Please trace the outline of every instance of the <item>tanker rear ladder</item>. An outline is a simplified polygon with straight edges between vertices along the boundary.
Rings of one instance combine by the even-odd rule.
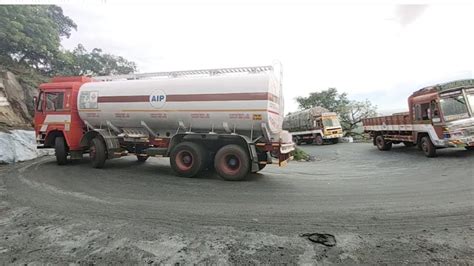
[[[243,67],[227,68],[213,69],[191,70],[179,71],[161,72],[141,73],[135,74],[117,75],[101,76],[91,77],[94,79],[100,81],[130,80],[148,79],[152,78],[165,77],[172,78],[181,77],[185,77],[197,75],[207,75],[211,76],[223,74],[250,73],[251,74],[272,71],[274,66],[256,66],[254,67]]]

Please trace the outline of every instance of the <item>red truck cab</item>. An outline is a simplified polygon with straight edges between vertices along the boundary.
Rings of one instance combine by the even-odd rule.
[[[84,124],[79,116],[77,108],[77,97],[79,89],[82,84],[93,81],[87,77],[57,77],[52,79],[50,83],[41,84],[39,88],[39,94],[36,100],[34,121],[37,140],[38,148],[53,148],[57,145],[65,145],[73,158],[74,151],[78,151],[82,154],[82,150],[79,144],[84,132]]]

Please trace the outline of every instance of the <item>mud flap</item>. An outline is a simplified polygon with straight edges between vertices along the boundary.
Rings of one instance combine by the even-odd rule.
[[[258,157],[255,145],[248,145],[250,149],[251,161],[251,172],[255,172],[259,171]]]
[[[117,136],[110,132],[110,131],[103,129],[93,129],[85,134],[82,138],[81,141],[81,146],[84,147],[89,147],[89,144],[91,140],[95,137],[99,135],[101,136],[106,146],[108,159],[117,158],[117,157],[121,157],[120,148],[120,144]]]

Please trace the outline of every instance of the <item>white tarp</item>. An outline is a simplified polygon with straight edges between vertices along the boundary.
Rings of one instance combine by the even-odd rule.
[[[22,130],[12,130],[11,133],[0,132],[0,163],[11,163],[35,159],[36,158],[42,156],[54,154],[54,150],[48,149],[40,149],[40,150],[36,148],[35,133],[34,131]]]

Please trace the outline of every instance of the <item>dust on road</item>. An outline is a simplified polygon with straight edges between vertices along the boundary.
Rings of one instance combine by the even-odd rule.
[[[260,173],[252,175],[244,182],[224,182],[211,172],[204,173],[201,177],[192,179],[174,177],[166,159],[150,160],[143,164],[129,158],[108,161],[106,169],[93,169],[84,161],[60,167],[49,157],[21,164],[0,167],[0,261],[20,263],[38,262],[65,263],[239,263],[315,263],[319,262],[348,263],[472,263],[474,249],[473,200],[474,178],[474,153],[459,149],[441,150],[438,158],[428,159],[415,149],[398,146],[387,152],[381,152],[368,144],[338,144],[321,146],[301,146],[308,152],[316,156],[316,162],[291,162],[286,168],[268,167]],[[318,232],[334,235],[337,242],[334,248],[315,243],[299,235]]]

